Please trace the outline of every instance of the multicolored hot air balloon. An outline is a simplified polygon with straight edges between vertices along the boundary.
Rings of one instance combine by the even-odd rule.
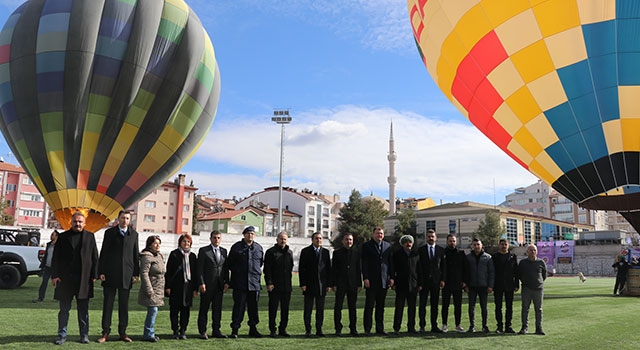
[[[87,213],[87,229],[95,231],[169,178],[192,156],[207,134],[213,122],[219,98],[220,78],[212,44],[196,15],[183,0],[30,0],[18,8],[8,19],[0,35],[0,127],[12,151],[45,198],[62,226],[68,229],[71,215],[78,209]]]
[[[640,229],[640,1],[625,0],[592,1],[574,0],[408,0],[408,11],[415,39],[422,58],[431,76],[450,101],[482,132],[517,162],[568,198],[585,208],[620,211],[639,232]]]

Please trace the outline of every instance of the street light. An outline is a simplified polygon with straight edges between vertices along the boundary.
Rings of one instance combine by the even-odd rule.
[[[278,231],[276,232],[276,236],[282,229],[282,200],[283,194],[282,188],[283,166],[283,155],[284,135],[285,125],[290,123],[292,119],[289,114],[289,110],[288,109],[284,110],[274,110],[271,120],[276,123],[281,125],[281,134],[280,157],[279,189],[278,214]]]

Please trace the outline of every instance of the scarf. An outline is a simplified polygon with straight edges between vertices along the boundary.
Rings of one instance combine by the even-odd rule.
[[[179,249],[180,251],[183,255],[183,259],[182,263],[184,280],[185,284],[191,280],[191,275],[189,258],[190,254],[190,249],[184,250],[184,249],[180,247]]]

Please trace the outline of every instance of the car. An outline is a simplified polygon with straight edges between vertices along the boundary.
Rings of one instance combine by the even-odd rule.
[[[24,230],[0,229],[0,289],[11,289],[16,288],[24,284],[28,276],[41,273],[40,264],[45,253],[45,249],[39,246],[40,234],[39,230]]]

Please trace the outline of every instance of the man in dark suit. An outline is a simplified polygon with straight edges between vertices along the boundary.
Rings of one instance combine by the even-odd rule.
[[[494,288],[495,316],[497,324],[497,328],[496,333],[515,333],[512,327],[513,303],[514,295],[519,289],[519,278],[517,257],[513,254],[509,252],[509,242],[505,239],[500,239],[499,244],[499,251],[493,254],[491,259],[494,264],[495,275]],[[504,296],[505,302],[505,321],[503,325],[502,310],[502,301]]]
[[[200,305],[198,317],[198,328],[201,339],[209,339],[206,332],[208,311],[211,306],[212,314],[212,337],[219,338],[227,338],[220,332],[223,295],[229,287],[229,272],[227,262],[227,250],[220,246],[221,242],[221,233],[216,230],[210,233],[211,244],[200,248],[198,253],[197,266],[198,275],[197,280],[199,284],[200,296]]]
[[[361,262],[359,252],[353,247],[354,239],[352,233],[344,233],[342,240],[343,247],[333,252],[332,267],[333,279],[333,289],[335,293],[334,320],[336,335],[340,335],[343,327],[341,322],[343,303],[346,294],[349,313],[349,327],[351,336],[358,336],[357,325],[356,303],[358,294],[362,290]]]
[[[312,244],[301,251],[299,265],[299,283],[304,295],[304,309],[303,316],[305,327],[305,336],[311,337],[311,315],[314,302],[316,309],[316,335],[320,337],[324,336],[322,329],[324,314],[325,297],[330,288],[331,264],[329,251],[321,246],[323,239],[320,232],[317,232],[312,235]]]
[[[436,333],[441,333],[442,331],[437,324],[440,289],[444,288],[446,276],[445,265],[444,261],[445,251],[443,247],[436,245],[436,234],[434,230],[428,229],[426,237],[427,243],[419,249],[420,259],[423,273],[424,287],[420,293],[420,303],[419,307],[420,331],[421,333],[425,332],[426,320],[426,309],[427,301],[430,295],[430,314],[431,332]]]
[[[128,211],[120,211],[118,217],[118,225],[105,230],[99,261],[99,277],[102,282],[104,299],[103,299],[102,322],[102,335],[98,340],[99,344],[106,342],[111,331],[112,314],[116,292],[118,296],[118,331],[120,339],[125,342],[132,342],[131,338],[127,336],[126,330],[128,323],[128,308],[131,285],[139,280],[139,254],[138,233],[129,226],[131,215]]]
[[[292,252],[287,244],[288,234],[282,230],[277,237],[275,245],[267,250],[265,254],[264,265],[264,275],[269,297],[269,321],[270,337],[276,337],[276,320],[278,305],[279,304],[281,309],[278,335],[285,337],[290,337],[286,330],[288,324],[289,308],[292,290],[292,271],[294,263]]]
[[[79,329],[80,333],[80,342],[88,345],[89,319],[88,309],[89,305],[89,299],[93,297],[93,284],[98,276],[98,251],[94,235],[84,229],[85,225],[85,216],[81,212],[77,212],[72,215],[71,229],[60,234],[54,248],[51,270],[52,284],[55,288],[54,299],[58,300],[60,309],[58,315],[58,337],[54,344],[61,345],[66,341],[67,333],[67,327],[72,299],[76,298]]]
[[[42,272],[42,280],[41,284],[39,288],[38,298],[33,300],[34,303],[38,303],[43,301],[45,297],[47,288],[51,275],[51,264],[53,255],[53,251],[55,247],[55,243],[57,239],[59,234],[57,230],[54,230],[50,236],[50,242],[47,243],[45,249],[45,253],[39,266]]]
[[[375,313],[376,333],[382,335],[389,335],[384,329],[384,315],[385,301],[388,288],[393,286],[393,281],[389,279],[389,270],[391,262],[391,253],[390,244],[384,240],[384,232],[381,227],[377,227],[373,230],[372,239],[363,244],[362,249],[362,267],[363,283],[366,290],[366,297],[363,317],[364,329],[366,335],[370,335],[372,326],[372,320],[374,305],[375,307]]]
[[[399,242],[402,247],[400,250],[395,251],[392,257],[393,262],[392,267],[391,277],[394,281],[394,289],[396,293],[395,304],[393,329],[395,335],[399,335],[399,331],[401,326],[405,301],[407,305],[407,329],[409,334],[417,333],[415,326],[416,303],[417,295],[421,291],[423,282],[422,279],[423,275],[421,270],[422,266],[419,261],[420,257],[418,251],[413,249],[412,250],[414,239],[411,235],[405,235],[400,238]]]

